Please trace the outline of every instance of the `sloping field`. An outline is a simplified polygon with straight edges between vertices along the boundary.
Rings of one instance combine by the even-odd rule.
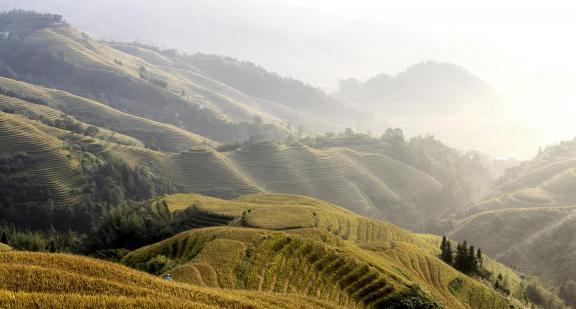
[[[540,164],[517,177],[501,185],[497,188],[498,192],[508,192],[522,188],[529,187],[533,187],[537,186],[568,169],[576,167],[576,159],[564,159],[566,160],[555,161],[548,163],[540,163]]]
[[[226,157],[210,149],[206,148],[196,147],[188,151],[170,155],[166,164],[172,179],[178,183],[188,186],[191,191],[214,196],[227,197],[236,197],[242,195],[260,192],[264,192],[261,188],[249,182],[233,165]]]
[[[189,283],[194,285],[292,293],[311,296],[349,307],[355,304],[365,306],[386,307],[410,291],[410,286],[415,283],[424,289],[426,297],[437,300],[449,307],[496,308],[508,308],[508,303],[501,295],[482,284],[461,274],[435,257],[438,237],[414,234],[385,222],[363,218],[344,209],[312,198],[282,195],[250,195],[228,201],[195,195],[179,194],[154,201],[150,206],[153,212],[170,220],[187,217],[199,227],[155,244],[138,249],[124,258],[123,262],[138,268],[157,255],[164,255],[174,260],[177,266],[169,271],[175,280]],[[450,291],[448,285],[457,278],[462,279],[462,288],[456,293]]]
[[[231,161],[253,182],[269,192],[311,196],[334,203],[360,214],[386,216],[393,214],[407,204],[419,203],[422,199],[428,199],[442,189],[442,185],[434,178],[423,172],[384,155],[365,153],[343,148],[332,148],[314,149],[304,146],[280,146],[267,143],[256,143],[227,154]]]
[[[13,249],[10,246],[3,243],[0,243],[0,252],[3,251],[9,251]]]
[[[568,276],[576,274],[572,271],[574,265],[574,228],[576,220],[576,206],[568,207],[552,207],[505,209],[479,213],[456,223],[457,227],[448,235],[452,238],[458,240],[468,240],[478,245],[486,253],[504,263],[530,274],[537,275],[543,278],[561,283]]]
[[[75,192],[82,188],[83,184],[83,180],[79,177],[78,168],[79,162],[72,159],[70,153],[66,148],[64,143],[58,139],[38,129],[28,120],[24,118],[0,112],[0,157],[6,158],[10,158],[20,153],[25,153],[32,158],[24,166],[23,172],[40,184],[46,185],[52,193],[54,203],[72,203],[76,200]]]
[[[155,173],[164,177],[181,186],[183,192],[193,192],[207,195],[232,198],[247,194],[264,192],[262,189],[248,181],[244,175],[240,173],[226,157],[207,147],[195,147],[186,152],[168,154],[140,147],[113,144],[111,147],[99,146],[108,154],[128,163],[132,166],[147,166]]]
[[[316,308],[335,308],[335,305],[315,299],[295,295],[287,296],[276,293],[264,293],[204,288],[176,282],[168,282],[159,278],[115,264],[84,257],[70,255],[17,252],[5,252],[0,255],[0,305],[12,308],[26,308],[35,307],[68,308],[72,307],[85,308],[103,307],[124,308],[130,307],[147,308]]]
[[[394,225],[381,221],[365,218],[343,208],[314,198],[290,195],[280,195],[260,194],[243,196],[232,200],[225,200],[193,194],[176,194],[157,200],[152,203],[153,208],[164,204],[170,213],[174,213],[173,217],[184,216],[194,221],[196,217],[213,217],[228,218],[226,224],[239,225],[246,227],[274,230],[281,230],[316,227],[327,231],[343,239],[359,242],[382,241],[403,241],[433,250],[433,245]],[[215,226],[208,223],[196,225],[200,227]],[[154,210],[154,212],[163,212],[163,210]]]
[[[336,169],[329,160],[323,160],[318,152],[307,147],[293,147],[279,146],[269,143],[259,143],[250,145],[227,155],[233,163],[254,183],[263,188],[268,192],[297,194],[316,197],[334,203],[361,214],[366,214],[372,212],[373,208],[357,186],[350,182],[341,171]]]
[[[22,93],[28,96],[39,98],[45,101],[52,108],[69,115],[83,122],[112,130],[135,138],[144,142],[152,136],[156,141],[157,147],[165,151],[183,151],[197,145],[205,144],[214,144],[210,140],[174,126],[158,122],[124,113],[100,103],[62,91],[42,87],[22,82],[0,77],[0,86],[6,89]]]
[[[374,177],[379,180],[392,190],[394,191],[396,196],[400,196],[404,199],[415,200],[419,198],[426,197],[437,192],[442,189],[442,184],[436,179],[424,172],[420,170],[382,154],[378,154],[366,152],[360,152],[346,148],[340,148],[332,149],[328,148],[327,152],[333,151],[338,153],[352,162],[357,166],[368,172]]]
[[[30,119],[41,119],[39,118],[47,119],[51,121],[56,121],[62,118],[63,113],[55,109],[43,105],[32,103],[16,98],[7,96],[0,94],[0,109],[11,110],[18,114],[21,114]],[[104,141],[109,141],[120,144],[144,147],[144,144],[137,139],[102,128],[98,128],[98,132],[93,136]],[[90,126],[82,121],[75,120],[78,124],[80,129],[84,131]],[[42,127],[41,130],[47,127]]]
[[[121,48],[121,44],[114,48],[85,36],[70,26],[61,26],[42,29],[28,36],[25,41],[34,46],[40,46],[44,49],[55,52],[62,52],[63,58],[72,63],[90,67],[100,67],[137,78],[141,67],[145,67],[151,78],[162,80],[168,83],[171,89],[188,93],[193,103],[211,106],[221,112],[224,111],[235,120],[240,121],[251,120],[254,114],[262,114],[265,118],[279,123],[278,119],[260,112],[255,108],[256,102],[245,95],[234,89],[188,70],[176,69],[177,64],[173,62],[154,51],[137,47]],[[115,60],[122,61],[122,66],[116,65]],[[133,55],[120,51],[133,52]],[[134,55],[142,55],[142,58]]]

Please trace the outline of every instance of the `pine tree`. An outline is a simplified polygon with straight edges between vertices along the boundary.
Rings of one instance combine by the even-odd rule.
[[[467,257],[467,273],[471,274],[475,274],[478,273],[479,268],[478,266],[478,262],[475,251],[474,246],[470,246]]]
[[[441,246],[441,259],[448,264],[452,265],[453,261],[453,255],[450,241],[447,240],[445,236],[443,236],[443,238]]]
[[[463,272],[466,272],[467,259],[468,253],[468,248],[467,243],[465,240],[463,243],[459,243],[457,247],[456,255],[455,260],[455,268]]]
[[[8,244],[8,239],[7,235],[5,231],[3,231],[0,239],[0,243]]]
[[[479,269],[481,269],[483,265],[483,257],[482,252],[480,248],[478,248],[477,254],[477,258]]]

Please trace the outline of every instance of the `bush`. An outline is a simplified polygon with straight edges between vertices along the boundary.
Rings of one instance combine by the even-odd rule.
[[[448,288],[452,294],[456,295],[457,294],[460,292],[463,286],[463,280],[460,278],[455,278],[449,283]]]
[[[137,268],[152,274],[159,275],[168,271],[176,266],[176,263],[171,259],[163,255],[158,255],[145,263],[137,265]]]
[[[388,301],[383,304],[379,304],[379,307],[384,308],[400,309],[411,308],[425,308],[429,309],[440,308],[444,308],[444,306],[433,299],[429,296],[421,289],[419,285],[413,284],[403,291],[398,295],[392,299]]]

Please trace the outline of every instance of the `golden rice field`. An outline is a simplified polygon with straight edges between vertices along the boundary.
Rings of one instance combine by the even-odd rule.
[[[415,234],[388,223],[364,218],[340,207],[312,198],[300,196],[258,194],[245,196],[232,200],[224,200],[190,194],[178,194],[152,201],[149,211],[169,221],[182,216],[190,216],[198,228],[182,233],[160,242],[134,251],[123,259],[123,263],[137,268],[160,254],[176,261],[176,266],[169,271],[175,280],[199,286],[254,290],[311,296],[345,307],[353,305],[379,307],[393,300],[407,290],[411,284],[418,284],[428,296],[450,307],[493,308],[509,308],[508,300],[490,287],[457,271],[436,258],[440,239],[436,236]],[[487,258],[486,267],[509,276],[512,286],[518,286],[521,279],[507,268]],[[447,286],[457,278],[463,281],[462,288],[458,293],[451,292]]]
[[[0,307],[15,308],[45,307],[56,308],[92,308],[96,307],[119,308],[135,307],[140,308],[307,308],[337,308],[334,304],[311,298],[295,295],[286,295],[273,293],[205,288],[184,283],[170,282],[117,264],[74,255],[19,252],[2,252],[0,256]]]

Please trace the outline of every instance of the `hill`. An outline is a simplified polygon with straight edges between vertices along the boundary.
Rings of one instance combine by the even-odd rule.
[[[384,218],[407,227],[422,230],[433,213],[441,213],[467,203],[478,190],[475,169],[483,169],[476,159],[460,153],[429,137],[406,140],[397,134],[377,139],[354,133],[329,134],[318,138],[306,137],[305,129],[299,128],[300,120],[337,130],[342,116],[355,113],[322,92],[301,82],[272,73],[254,64],[223,57],[198,54],[193,56],[136,44],[97,41],[76,30],[59,16],[20,11],[0,13],[0,26],[10,30],[9,39],[0,41],[0,57],[4,73],[0,80],[0,109],[6,113],[21,115],[30,120],[26,122],[53,138],[60,140],[57,147],[69,147],[69,155],[51,157],[56,166],[73,165],[76,170],[62,168],[48,177],[55,184],[47,188],[51,196],[44,199],[43,203],[67,204],[71,207],[83,202],[100,206],[105,198],[109,203],[150,198],[155,194],[191,192],[226,198],[232,198],[251,193],[270,192],[307,195],[327,200],[362,214]],[[95,178],[105,178],[101,173],[114,175],[103,198],[93,198],[100,185],[87,194],[69,191],[65,179],[52,176],[59,174],[77,178],[80,171],[82,183],[94,183]],[[130,170],[138,174],[137,180],[147,179],[144,186],[131,185]],[[339,115],[322,118],[319,110],[330,110]],[[127,171],[121,178],[105,165]],[[41,148],[43,141],[32,139],[27,143],[36,143]],[[132,187],[131,191],[112,189],[116,187]],[[160,182],[160,186],[150,183],[151,179]],[[10,180],[18,186],[18,181],[11,176]],[[138,187],[147,188],[137,195]],[[449,160],[442,160],[443,155],[451,156]],[[18,153],[11,152],[9,161]],[[258,91],[257,85],[267,85]]]
[[[299,196],[277,195],[251,195],[228,201],[195,195],[173,195],[155,201],[148,205],[151,214],[166,223],[195,228],[154,244],[138,249],[124,257],[122,262],[133,267],[150,270],[150,266],[163,256],[170,260],[151,271],[170,272],[175,280],[203,286],[303,294],[346,306],[356,305],[377,307],[398,306],[407,298],[422,305],[437,306],[432,304],[439,302],[448,307],[508,308],[508,301],[490,287],[456,271],[435,256],[440,238],[429,235],[414,234],[386,222],[364,218],[342,208],[319,200]],[[520,287],[520,277],[499,264],[487,259],[486,267],[506,275],[513,287]],[[454,282],[458,282],[458,289],[451,288]]]
[[[64,22],[53,24],[43,25],[32,31],[13,31],[9,39],[0,42],[0,56],[7,70],[12,73],[9,77],[64,90],[88,98],[104,102],[114,108],[138,116],[171,124],[220,142],[229,142],[248,139],[250,135],[262,134],[274,139],[281,139],[287,131],[279,126],[280,120],[255,109],[245,102],[214,90],[210,90],[184,75],[174,75],[168,70],[94,40]],[[0,15],[0,26],[9,19],[13,28],[24,27],[25,19],[41,19],[43,15],[30,12],[11,11]],[[262,129],[258,129],[246,122],[252,120],[254,116],[260,116],[270,123]],[[199,76],[207,83],[218,83]]]
[[[171,282],[113,263],[73,255],[18,252],[5,252],[0,255],[0,302],[5,306],[12,308],[21,308],[35,306],[49,306],[54,308],[79,307],[130,307],[151,308],[160,306],[174,308],[316,308],[320,307],[329,308],[338,307],[327,302],[297,295],[286,296],[278,293],[267,293],[206,288],[175,282]]]
[[[7,137],[0,142],[10,145],[12,135],[20,136],[26,127],[35,128],[34,137],[25,139],[28,146],[19,148],[6,147],[7,164],[23,153],[35,158],[37,149],[53,144],[55,148],[67,148],[67,152],[62,155],[49,154],[48,167],[59,172],[51,172],[28,165],[18,166],[20,175],[36,175],[40,179],[48,178],[51,185],[46,188],[48,195],[37,199],[30,197],[28,201],[75,205],[84,201],[92,194],[82,194],[82,184],[92,183],[99,176],[96,170],[104,171],[106,165],[121,165],[132,171],[141,170],[139,178],[155,179],[165,184],[147,191],[145,195],[134,195],[128,192],[108,194],[118,196],[114,201],[149,198],[154,194],[181,192],[192,192],[226,198],[232,198],[251,193],[266,192],[307,195],[327,200],[362,214],[388,218],[394,222],[415,228],[422,228],[428,216],[440,209],[445,210],[455,205],[442,182],[453,181],[446,179],[439,180],[417,167],[390,157],[393,153],[380,149],[378,140],[363,140],[360,136],[324,138],[322,144],[309,141],[310,146],[296,143],[289,146],[257,141],[235,145],[229,150],[214,151],[213,142],[179,128],[121,112],[103,104],[64,92],[0,77],[0,106]],[[15,177],[9,176],[16,191],[19,181]],[[128,178],[117,178],[116,182],[126,182]],[[70,179],[76,179],[73,187]]]
[[[358,102],[379,111],[384,111],[392,115],[411,115],[412,117],[420,115],[437,115],[457,113],[472,108],[489,109],[489,106],[481,106],[480,101],[485,105],[493,104],[496,99],[495,91],[486,83],[459,66],[447,63],[428,61],[413,65],[394,76],[386,74],[379,74],[363,82],[351,79],[341,81],[338,95]]]
[[[505,264],[558,285],[575,278],[573,258],[576,254],[574,250],[574,239],[568,236],[573,234],[575,224],[574,167],[576,156],[574,140],[545,148],[534,158],[506,171],[505,175],[496,183],[484,200],[469,208],[452,214],[448,223],[449,236],[457,240],[468,239],[478,244],[489,254]]]

